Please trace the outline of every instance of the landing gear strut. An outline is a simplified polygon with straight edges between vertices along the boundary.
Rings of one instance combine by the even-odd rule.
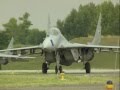
[[[58,70],[56,65],[55,68],[55,72],[57,75],[58,71],[61,73],[62,73],[62,65],[61,67],[60,65]]]
[[[90,68],[90,63],[88,62],[86,62],[85,65],[86,74],[90,74],[91,66]]]
[[[43,74],[47,74],[48,66],[47,68],[47,63],[44,62],[42,65],[42,72]]]

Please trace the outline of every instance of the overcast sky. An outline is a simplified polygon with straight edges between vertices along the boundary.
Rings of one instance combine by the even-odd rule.
[[[103,2],[104,1],[106,0],[0,0],[0,29],[2,29],[2,24],[7,23],[10,18],[13,17],[17,18],[21,16],[26,12],[30,13],[30,21],[31,19],[33,26],[31,27],[35,27],[41,29],[46,29],[47,27],[47,20],[48,14],[50,14],[51,20],[52,27],[53,26],[57,25],[56,24],[57,19],[63,19],[69,14],[73,7],[74,8],[78,8],[80,4],[84,5],[90,2],[94,2],[95,4],[99,4]],[[112,0],[113,3],[116,4],[114,3],[119,3],[119,0]]]

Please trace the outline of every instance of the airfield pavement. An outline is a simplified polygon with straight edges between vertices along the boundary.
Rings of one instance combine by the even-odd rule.
[[[92,69],[91,72],[93,74],[108,74],[113,73],[111,74],[115,73],[119,73],[120,71],[119,69]],[[42,71],[40,70],[0,70],[0,73],[12,73],[10,72],[17,73],[42,73]],[[64,73],[69,74],[85,74],[85,70],[81,70],[79,69],[80,70],[76,69],[72,69],[74,70],[70,69],[68,70],[64,69]],[[55,73],[55,71],[53,70],[48,70],[48,74],[51,73]]]
[[[105,85],[95,85],[97,86],[89,85],[84,85],[86,86],[82,85],[77,86],[79,85],[74,85],[72,86],[57,86],[43,87],[32,87],[18,88],[14,88],[4,89],[0,89],[1,90],[107,90],[105,87]],[[118,85],[115,89],[112,90],[119,90],[120,88]]]
[[[107,90],[105,87],[106,83],[102,84],[99,84],[95,85],[97,84],[94,85],[89,83],[86,85],[70,85],[56,86],[39,86],[33,87],[35,86],[29,87],[19,87],[11,88],[13,87],[8,88],[4,87],[6,88],[0,88],[0,90]],[[92,75],[97,75],[99,74],[104,76],[105,74],[105,76],[109,75],[107,76],[112,75],[114,78],[114,75],[118,76],[120,75],[120,71],[118,69],[116,70],[109,70],[105,69],[107,70],[101,70],[103,69],[99,70],[93,69],[92,72],[91,76]],[[36,70],[1,70],[0,73],[7,73],[11,72],[15,73],[15,72],[23,73],[27,72],[25,73],[37,73],[35,72],[39,73],[42,71],[38,70],[40,71]],[[81,70],[79,73],[79,70],[63,70],[66,72],[64,73],[77,75],[82,74],[80,75],[85,74],[85,72]],[[120,84],[116,83],[118,84],[115,84],[115,88],[112,90],[120,90]],[[50,70],[49,72],[50,74],[54,72],[54,70]]]
[[[40,87],[26,87],[20,88],[22,87],[18,88],[0,88],[0,90],[107,90],[104,84],[102,85],[72,85],[68,86],[70,85],[62,86],[46,86],[42,87],[44,86]],[[114,89],[112,90],[120,90],[120,85],[116,85]]]

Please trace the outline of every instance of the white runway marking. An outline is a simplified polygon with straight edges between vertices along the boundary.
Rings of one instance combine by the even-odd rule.
[[[0,73],[42,73],[42,71],[40,70],[0,70]],[[119,73],[120,71],[119,69],[113,70],[115,69],[93,69],[92,68],[91,73]],[[85,70],[77,70],[79,69],[68,70],[64,69],[64,72],[67,73],[77,73],[75,74],[79,73],[77,74],[81,73],[85,73]],[[55,73],[55,71],[53,70],[48,70],[48,73]]]

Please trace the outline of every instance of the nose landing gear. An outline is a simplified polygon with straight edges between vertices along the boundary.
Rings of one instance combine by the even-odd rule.
[[[56,65],[55,68],[55,72],[57,75],[58,71],[61,73],[62,73],[62,65],[61,67],[60,65],[58,70]]]

